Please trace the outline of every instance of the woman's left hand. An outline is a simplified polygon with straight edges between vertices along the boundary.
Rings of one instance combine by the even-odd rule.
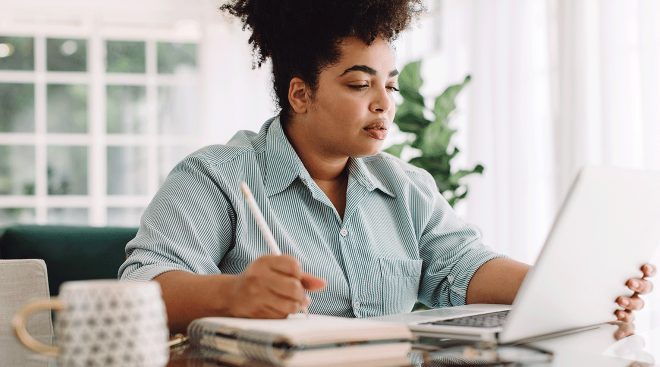
[[[649,264],[644,264],[641,269],[643,273],[642,279],[631,279],[626,282],[627,287],[635,293],[631,297],[621,296],[616,299],[616,303],[624,310],[617,310],[615,313],[618,319],[626,323],[632,323],[634,320],[634,316],[633,311],[640,310],[644,307],[644,301],[638,296],[641,294],[646,294],[652,291],[653,285],[650,281],[645,278],[656,275],[656,266]]]

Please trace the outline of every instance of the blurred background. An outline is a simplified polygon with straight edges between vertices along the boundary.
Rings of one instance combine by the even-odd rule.
[[[274,114],[268,65],[253,71],[248,35],[237,21],[229,21],[217,9],[221,0],[24,0],[18,1],[0,0],[0,226],[16,223],[137,226],[142,212],[174,164],[203,145],[225,143],[238,129],[258,130],[262,123]],[[428,0],[429,11],[417,28],[396,40],[397,67],[422,59],[423,95],[433,96],[470,75],[472,81],[458,97],[450,125],[457,130],[452,143],[462,151],[453,162],[455,169],[483,164],[485,173],[466,177],[469,195],[455,207],[462,219],[479,227],[488,245],[519,260],[533,264],[568,187],[582,165],[597,164],[634,168],[660,169],[660,27],[660,2],[653,0]],[[385,146],[406,140],[405,134],[393,130]],[[640,326],[654,316],[644,311]]]

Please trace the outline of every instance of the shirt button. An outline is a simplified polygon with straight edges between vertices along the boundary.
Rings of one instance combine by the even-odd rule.
[[[355,302],[354,304],[354,308],[356,308],[356,309],[360,307],[361,303],[359,302]]]
[[[348,233],[349,232],[345,229],[343,229],[340,231],[340,235],[343,237],[345,237]]]

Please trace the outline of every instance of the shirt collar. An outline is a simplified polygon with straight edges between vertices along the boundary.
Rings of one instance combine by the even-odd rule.
[[[266,160],[265,191],[268,196],[274,195],[284,190],[298,177],[304,180],[311,178],[297,154],[289,142],[282,128],[279,115],[271,121],[270,126],[266,129],[266,147],[265,145]]]
[[[279,193],[288,187],[299,176],[303,182],[312,181],[312,178],[288,140],[282,128],[279,115],[270,121],[270,126],[267,126],[261,131],[266,133],[266,142],[265,146],[266,160],[266,172],[264,182],[266,193],[269,197]],[[377,188],[391,197],[396,197],[380,180],[370,173],[363,159],[359,158],[349,158],[348,167],[350,176],[370,191]]]
[[[365,163],[365,158],[349,158],[348,167],[350,176],[352,177],[370,191],[377,189],[392,197],[396,197],[396,195],[390,190],[375,176],[370,172]],[[368,157],[369,160],[378,159],[383,159],[380,157]]]

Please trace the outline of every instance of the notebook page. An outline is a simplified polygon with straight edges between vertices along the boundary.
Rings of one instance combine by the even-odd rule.
[[[241,330],[258,330],[269,333],[277,334],[286,337],[294,344],[319,344],[333,342],[343,342],[373,340],[402,339],[411,339],[412,335],[406,325],[401,323],[388,323],[366,320],[355,319],[318,315],[309,315],[308,319],[304,314],[292,314],[286,319],[251,319],[216,317],[209,317],[202,320],[215,324],[220,328],[229,328]]]

